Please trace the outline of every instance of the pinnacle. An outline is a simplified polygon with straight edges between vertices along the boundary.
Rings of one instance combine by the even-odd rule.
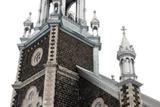
[[[125,30],[126,31],[125,27],[123,26],[121,30],[123,31],[123,36],[121,44],[119,48],[119,50],[117,54],[118,61],[121,57],[122,57],[127,55],[128,57],[128,55],[133,57],[134,59],[136,56],[136,54],[132,45],[131,46],[126,36]]]
[[[99,20],[98,20],[96,15],[96,11],[94,10],[93,12],[94,14],[91,22],[95,22],[95,21],[99,23]]]

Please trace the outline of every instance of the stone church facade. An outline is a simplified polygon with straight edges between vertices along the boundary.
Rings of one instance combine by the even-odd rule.
[[[136,55],[133,47],[128,41],[125,35],[125,27],[122,28],[123,34],[123,38],[117,54],[117,58],[120,63],[121,74],[120,79],[120,83],[114,80],[99,74],[99,54],[98,54],[101,49],[101,44],[99,34],[98,36],[99,21],[96,16],[96,12],[94,10],[94,15],[91,22],[91,26],[93,34],[88,33],[88,27],[86,23],[85,14],[85,0],[41,0],[40,5],[39,18],[34,28],[31,19],[31,13],[24,23],[24,32],[21,42],[18,46],[20,53],[17,75],[16,81],[13,85],[13,92],[11,104],[11,107],[160,107],[160,102],[157,101],[145,95],[140,92],[140,86],[143,85],[136,80],[137,77],[134,68],[134,62]],[[75,16],[69,11],[70,7],[74,4],[76,4],[76,9]],[[33,28],[35,32],[31,33]]]

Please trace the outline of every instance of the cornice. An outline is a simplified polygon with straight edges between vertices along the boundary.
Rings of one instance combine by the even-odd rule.
[[[77,73],[66,68],[61,66],[58,66],[58,73],[69,78],[73,79],[77,81],[79,80],[79,76],[78,73]]]
[[[27,38],[29,39],[25,42],[24,42],[17,44],[17,45],[19,49],[28,47],[29,46],[43,36],[51,29],[48,28],[50,28],[48,24],[45,24],[40,31],[35,34],[32,34],[34,35],[30,38]]]
[[[43,69],[43,70],[32,76],[26,80],[22,82],[18,81],[20,82],[16,82],[11,86],[15,89],[20,89],[27,85],[36,80],[44,75],[45,75],[45,69]],[[58,66],[58,73],[69,78],[73,79],[77,81],[79,80],[79,76],[78,73],[77,73],[66,68],[61,66]]]
[[[37,79],[41,77],[45,74],[45,70],[43,70],[41,71],[36,74],[32,76],[26,80],[22,82],[16,82],[11,86],[15,89],[20,89],[29,84]]]

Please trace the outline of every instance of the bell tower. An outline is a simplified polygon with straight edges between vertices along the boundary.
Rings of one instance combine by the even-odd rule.
[[[99,35],[93,35],[88,32],[88,27],[86,23],[85,16],[85,0],[40,0],[39,16],[37,22],[34,27],[31,18],[31,13],[24,23],[24,33],[21,39],[21,43],[17,44],[20,51],[20,55],[17,73],[17,77],[15,83],[11,86],[13,86],[13,93],[11,107],[79,107],[79,88],[78,83],[79,79],[79,75],[77,71],[77,66],[80,66],[92,72],[98,73],[98,53],[101,48],[100,38]],[[75,2],[76,8],[75,15],[70,14],[68,11]],[[92,28],[98,25],[92,24]]]
[[[75,21],[81,25],[86,26],[88,25],[86,25],[85,12],[85,0],[41,0],[40,5],[39,14],[39,18],[38,23],[41,25],[45,24],[48,20],[48,19],[52,18],[56,16],[66,16],[68,15],[68,11],[73,4],[74,4],[75,2],[76,6]]]

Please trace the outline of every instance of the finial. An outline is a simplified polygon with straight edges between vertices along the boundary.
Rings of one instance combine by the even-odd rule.
[[[93,13],[93,17],[91,21],[91,24],[92,32],[94,36],[98,36],[98,29],[100,25],[99,19],[98,21],[96,14],[96,11],[94,9]]]
[[[31,34],[31,30],[33,29],[33,23],[31,19],[31,17],[32,13],[30,12],[29,11],[29,15],[28,18],[24,21],[23,25],[24,23],[24,33],[23,37],[26,38],[26,33],[28,32],[27,38],[28,36],[29,38]]]
[[[121,58],[122,57],[125,55],[129,55],[128,54],[132,56],[134,60],[136,56],[133,46],[131,45],[130,44],[126,36],[125,37],[126,32],[124,31],[128,30],[124,27],[126,26],[122,26],[122,29],[121,30],[123,31],[123,35],[121,43],[118,51],[117,58],[119,61]]]
[[[96,15],[96,10],[93,11],[94,15]]]
[[[128,30],[124,27],[126,26],[122,26],[122,29],[121,29],[123,32],[123,36],[125,36],[126,32],[124,31]]]
[[[111,75],[112,80],[115,80],[115,76],[113,75]]]
[[[30,11],[29,13],[30,17],[32,14]]]
[[[93,13],[93,19],[97,19],[96,12],[96,10],[94,10]]]
[[[32,14],[33,13],[29,12],[29,15],[27,19],[25,20],[31,21],[31,18]]]

